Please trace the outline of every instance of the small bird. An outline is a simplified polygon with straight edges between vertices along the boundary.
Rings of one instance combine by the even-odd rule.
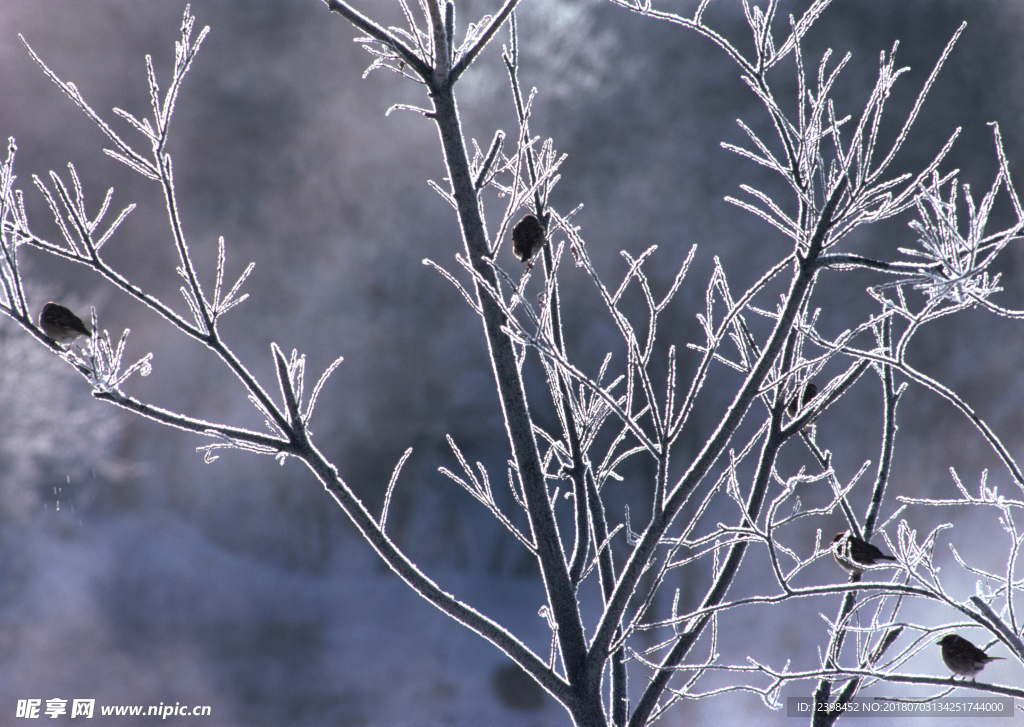
[[[62,344],[69,344],[80,336],[91,336],[91,332],[82,321],[69,309],[52,301],[45,304],[39,316],[39,325],[47,336]]]
[[[817,386],[812,382],[808,382],[804,390],[802,398],[802,402],[798,403],[798,397],[795,393],[788,406],[787,410],[790,417],[795,417],[799,409],[806,407],[809,402],[814,398],[817,392]]]
[[[526,262],[532,259],[543,247],[545,240],[545,233],[542,224],[534,214],[527,214],[513,226],[512,233],[513,252],[516,258],[522,262]]]
[[[985,652],[966,639],[956,634],[948,634],[936,643],[940,645],[942,658],[946,666],[955,674],[973,677],[982,670],[988,662],[1004,658],[988,656]]]
[[[832,542],[832,553],[838,565],[851,574],[863,573],[868,567],[876,565],[882,560],[897,561],[895,557],[886,555],[877,547],[861,539],[854,536],[847,530],[836,534]]]

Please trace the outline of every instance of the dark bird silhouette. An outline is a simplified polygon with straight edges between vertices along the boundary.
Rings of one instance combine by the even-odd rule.
[[[1003,657],[988,656],[985,652],[966,639],[956,634],[948,634],[936,643],[940,645],[942,658],[945,664],[954,674],[973,677],[984,668],[987,663],[994,660],[1003,659]]]
[[[62,344],[70,343],[80,336],[91,336],[91,332],[82,321],[69,309],[52,301],[45,304],[39,316],[39,325],[47,336]]]
[[[838,565],[851,574],[862,573],[869,567],[876,565],[881,561],[897,561],[895,557],[886,555],[877,547],[861,539],[854,536],[847,530],[836,534],[832,542],[832,553]]]
[[[806,406],[815,396],[817,392],[817,386],[812,382],[808,382],[805,387],[802,398],[802,402],[799,401],[800,398],[798,394],[794,395],[789,404],[787,410],[790,417],[795,417],[798,411]]]
[[[543,226],[536,216],[532,214],[527,214],[513,227],[512,232],[513,253],[520,262],[526,262],[532,259],[543,247],[545,240],[545,234]]]

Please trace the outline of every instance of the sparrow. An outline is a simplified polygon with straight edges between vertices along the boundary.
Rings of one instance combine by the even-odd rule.
[[[876,565],[882,560],[897,561],[895,557],[886,555],[877,547],[852,535],[848,530],[836,534],[832,542],[832,552],[837,564],[850,574],[859,574],[864,572],[868,567]]]
[[[941,645],[941,655],[946,666],[956,675],[968,676],[972,677],[982,670],[988,662],[1004,658],[989,656],[982,650],[966,639],[956,634],[948,634],[936,643]]]
[[[62,344],[69,344],[80,336],[91,336],[91,332],[80,319],[69,309],[52,301],[45,304],[39,316],[39,325],[47,336]]]
[[[516,258],[522,262],[526,262],[532,259],[543,247],[545,240],[545,232],[541,223],[534,214],[527,214],[513,226],[512,233],[513,252]]]
[[[790,417],[796,417],[798,411],[806,406],[813,399],[817,392],[817,386],[812,382],[808,382],[805,387],[802,398],[802,402],[798,402],[798,395],[794,395],[788,406],[787,411]]]

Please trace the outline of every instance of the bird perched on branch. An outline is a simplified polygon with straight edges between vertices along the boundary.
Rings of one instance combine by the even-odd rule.
[[[948,634],[936,643],[940,645],[942,658],[946,666],[955,674],[973,677],[984,668],[987,663],[994,660],[1003,659],[1003,657],[988,656],[985,652],[966,639],[956,634]]]
[[[534,214],[527,214],[513,227],[512,232],[513,253],[520,262],[528,262],[541,250],[545,241],[545,234],[544,227]]]
[[[877,547],[853,535],[848,530],[836,534],[832,542],[832,553],[838,565],[851,574],[863,573],[867,568],[876,565],[881,561],[897,561],[895,557],[886,555]]]
[[[91,332],[81,319],[76,316],[72,311],[65,307],[51,301],[46,303],[42,309],[39,318],[39,324],[45,334],[60,344],[69,344],[80,336],[91,336]]]
[[[787,411],[790,417],[796,417],[798,411],[806,406],[814,398],[817,393],[817,385],[809,381],[804,389],[801,403],[799,394],[794,394],[788,406]]]

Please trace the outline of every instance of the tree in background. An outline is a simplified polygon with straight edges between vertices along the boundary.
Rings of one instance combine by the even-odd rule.
[[[490,617],[442,590],[386,532],[389,505],[409,450],[396,465],[381,512],[373,515],[313,442],[309,425],[322,386],[341,359],[329,366],[306,396],[304,356],[272,346],[278,393],[261,384],[220,336],[221,316],[248,297],[240,291],[252,265],[230,286],[225,280],[226,245],[220,240],[212,293],[201,284],[180,218],[167,137],[175,101],[206,31],[194,35],[194,17],[186,10],[172,78],[165,90],[147,64],[154,117],[143,120],[115,108],[150,148],[127,141],[36,56],[45,73],[108,135],[111,155],[160,187],[166,203],[186,306],[172,306],[135,285],[100,254],[132,206],[105,222],[113,194],[91,205],[75,170],[36,180],[64,239],[34,235],[14,178],[14,143],[0,173],[3,311],[87,379],[96,398],[213,440],[201,448],[210,462],[225,448],[302,460],[386,563],[421,596],[504,651],[564,706],[577,725],[647,725],[678,701],[737,690],[753,691],[777,709],[784,685],[812,685],[815,706],[847,702],[871,684],[895,697],[935,698],[962,687],[952,676],[912,673],[915,658],[950,631],[963,631],[986,649],[997,642],[1024,661],[1016,608],[1017,509],[1024,501],[999,495],[983,476],[976,496],[951,472],[961,497],[943,500],[909,496],[891,478],[899,397],[913,384],[955,405],[1003,462],[1007,480],[1024,489],[1024,476],[1005,445],[962,397],[908,361],[908,345],[924,324],[971,307],[1019,318],[991,299],[1000,291],[996,257],[1020,233],[1024,218],[997,126],[993,127],[998,172],[980,197],[942,165],[958,131],[923,169],[896,172],[900,150],[959,34],[952,38],[903,120],[893,123],[882,114],[902,72],[892,52],[882,52],[875,89],[853,115],[834,96],[845,59],[805,59],[801,42],[829,3],[818,0],[797,17],[777,18],[778,3],[744,7],[751,33],[748,52],[705,22],[706,0],[688,17],[621,0],[615,4],[704,35],[730,57],[763,107],[764,118],[741,123],[750,143],[726,147],[776,175],[788,190],[741,184],[745,197],[729,201],[756,215],[788,241],[788,247],[743,290],[717,261],[705,286],[704,340],[661,343],[657,333],[698,251],[676,258],[650,249],[626,259],[626,272],[611,283],[595,266],[573,212],[550,204],[563,156],[530,131],[532,96],[521,89],[514,1],[460,29],[452,3],[423,0],[417,14],[403,1],[404,27],[385,27],[340,0],[327,0],[328,8],[358,28],[374,63],[426,88],[426,107],[394,106],[422,115],[437,126],[448,177],[434,188],[456,213],[465,246],[454,270],[426,260],[457,289],[481,319],[508,438],[507,494],[491,486],[494,464],[470,463],[454,439],[448,440],[460,468],[445,473],[492,513],[538,564],[547,597],[539,610],[551,628],[550,650],[542,654]],[[235,374],[267,426],[266,431],[212,422],[161,408],[124,393],[123,384],[133,373],[150,374],[149,356],[125,366],[127,331],[115,343],[92,314],[90,341],[64,347],[35,324],[40,301],[29,303],[17,256],[24,243],[84,265],[203,345]],[[959,566],[980,578],[976,595],[958,600],[940,581],[935,547],[954,537],[972,538],[946,524],[918,534],[914,513],[939,506],[991,511],[1001,526],[1002,569],[982,568],[955,555]],[[487,145],[468,147],[456,103],[457,82],[500,31],[510,34],[502,56],[519,125],[514,140],[497,130]],[[874,422],[843,421],[839,427],[877,431],[879,452],[848,474],[834,464],[825,431],[841,400],[875,376],[882,415]],[[809,598],[830,615],[819,653],[764,659],[744,633],[754,611],[782,624]],[[566,345],[564,316],[599,316],[583,301],[563,300],[558,278],[574,267],[589,277],[621,342],[601,361],[578,357]],[[879,276],[869,289],[875,308],[842,312],[860,318],[834,331],[828,277],[866,270]],[[912,233],[878,259],[858,253],[856,230],[898,216],[910,217]],[[680,606],[679,573],[708,573],[698,605]],[[808,580],[819,558],[834,558],[851,571],[848,582]],[[682,444],[698,421],[716,417],[710,436],[692,453]],[[706,386],[731,386],[723,412],[708,408]],[[1024,697],[1019,688],[974,680],[972,691]],[[657,291],[650,270],[662,264],[679,269],[670,285]],[[839,518],[850,535],[833,541],[821,528]],[[881,542],[896,560],[888,564],[859,543]],[[546,386],[531,388],[524,369],[539,364]],[[826,501],[806,509],[800,492],[827,492]],[[844,710],[814,710],[815,724],[832,723]],[[486,225],[484,204],[503,208],[496,225]],[[788,451],[799,448],[809,464],[793,469]],[[555,427],[540,426],[536,412],[553,410]],[[504,242],[526,267],[498,257]],[[734,508],[733,522],[721,522],[722,503]]]

